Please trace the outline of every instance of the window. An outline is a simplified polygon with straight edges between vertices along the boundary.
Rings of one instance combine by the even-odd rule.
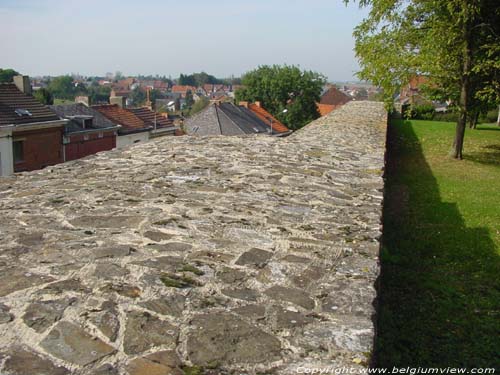
[[[18,163],[24,161],[24,141],[18,141],[13,141],[13,151],[14,163]]]
[[[89,119],[84,119],[83,121],[83,125],[85,129],[92,128],[93,123],[93,119],[91,118],[87,118]]]

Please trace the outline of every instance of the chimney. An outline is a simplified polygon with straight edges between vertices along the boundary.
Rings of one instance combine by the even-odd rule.
[[[90,107],[91,103],[91,98],[88,96],[78,96],[75,98],[75,102],[78,103],[84,104],[85,106]]]
[[[116,104],[120,107],[122,108],[126,108],[126,98],[122,96],[113,96],[111,97],[110,98],[110,104]]]
[[[242,107],[248,108],[249,104],[248,101],[240,101],[239,104],[239,106],[244,106]]]
[[[32,90],[30,82],[29,76],[19,75],[13,78],[14,83],[20,91],[28,95],[32,95]]]
[[[262,108],[261,102],[259,101],[255,101],[255,105],[260,108]]]

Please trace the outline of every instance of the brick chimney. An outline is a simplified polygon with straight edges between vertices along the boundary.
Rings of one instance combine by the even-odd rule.
[[[255,101],[255,103],[254,103],[257,107],[262,108],[261,102],[259,101]]]
[[[14,76],[13,81],[17,88],[22,92],[28,95],[32,95],[32,90],[30,82],[29,76],[19,75],[18,76]]]

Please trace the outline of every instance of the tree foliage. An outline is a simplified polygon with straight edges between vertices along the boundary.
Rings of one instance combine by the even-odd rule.
[[[237,101],[260,101],[265,109],[291,129],[298,129],[320,116],[315,102],[319,102],[322,88],[326,81],[325,77],[318,73],[310,71],[301,71],[299,67],[293,66],[284,66],[274,65],[272,66],[261,66],[243,76],[242,83],[244,87],[236,92],[236,97]],[[283,113],[286,108],[287,112]]]
[[[191,90],[187,90],[185,100],[185,106],[188,110],[191,109],[194,103],[193,92],[192,94]]]
[[[411,76],[424,75],[430,77],[427,87],[433,98],[442,100],[449,99],[456,105],[460,113],[454,142],[453,157],[462,158],[463,140],[467,117],[471,115],[486,103],[498,102],[500,97],[499,77],[500,65],[500,11],[497,0],[360,0],[360,6],[370,6],[370,15],[355,28],[356,53],[360,60],[361,70],[358,77],[370,81],[384,89],[386,103],[390,105],[401,86],[409,82]]]
[[[20,74],[18,72],[12,69],[1,69],[0,67],[0,83],[9,83],[13,81],[13,77]]]
[[[76,88],[72,77],[68,75],[64,76],[54,77],[49,83],[47,89],[54,97],[59,99],[74,100],[75,96],[77,93],[77,88]]]
[[[34,90],[33,96],[40,102],[45,105],[53,105],[54,103],[54,99],[50,91],[44,88],[41,88],[35,91]]]
[[[205,72],[201,72],[199,73],[194,73],[190,75],[180,74],[180,76],[177,83],[180,85],[185,85],[197,87],[202,86],[206,84],[218,84],[222,83],[222,81],[213,76],[208,74]]]

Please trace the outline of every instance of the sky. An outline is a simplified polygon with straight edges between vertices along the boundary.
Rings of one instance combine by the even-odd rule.
[[[359,9],[356,4],[345,5],[342,0],[90,0],[0,0],[0,68],[11,68],[30,76],[78,73],[85,75],[99,75],[119,71],[126,75],[149,74],[176,77],[181,73],[187,74],[203,71],[221,78],[240,75],[261,65],[272,64],[298,65],[303,69],[316,71],[325,75],[332,81],[346,81],[355,79],[355,73],[359,68],[354,52],[353,28],[367,15],[367,10]]]

